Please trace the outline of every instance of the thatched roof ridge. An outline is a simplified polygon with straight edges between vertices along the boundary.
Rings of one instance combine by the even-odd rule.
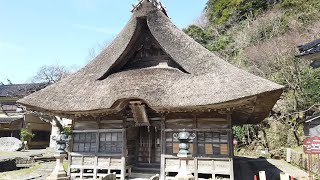
[[[217,105],[219,106],[227,102],[236,102],[246,98],[250,98],[254,96],[258,97],[256,102],[260,102],[251,118],[258,121],[266,116],[282,92],[282,86],[239,69],[226,62],[206,49],[189,37],[176,27],[164,13],[147,1],[143,1],[142,7],[135,10],[129,22],[113,42],[106,49],[84,68],[60,81],[19,101],[19,103],[23,104],[34,110],[64,113],[78,113],[99,110],[103,110],[107,111],[115,108],[115,106],[120,100],[133,99],[140,99],[147,103],[148,106],[156,110],[161,109],[193,108],[197,107]],[[107,72],[118,66],[119,59],[124,59],[124,52],[130,50],[132,42],[141,36],[137,17],[142,17],[146,19],[148,27],[151,33],[168,55],[188,73],[183,72],[175,68],[165,68],[161,67],[145,68],[118,72],[105,76]]]

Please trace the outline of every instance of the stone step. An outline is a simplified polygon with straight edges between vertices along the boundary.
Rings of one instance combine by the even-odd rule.
[[[157,174],[149,173],[139,173],[133,172],[129,178],[130,179],[137,179],[135,180],[142,179],[140,180],[145,179],[149,180],[151,177],[156,175]]]
[[[135,167],[147,168],[151,168],[160,169],[160,163],[138,163],[134,165],[136,166]]]
[[[152,175],[159,174],[160,172],[160,168],[149,168],[137,167],[133,167],[132,172],[139,173],[154,174]]]

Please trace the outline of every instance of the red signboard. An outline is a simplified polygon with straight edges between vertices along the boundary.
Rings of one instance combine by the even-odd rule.
[[[320,154],[320,137],[316,137],[318,136],[314,137],[309,137],[305,138],[303,148],[304,146],[304,152],[307,154]]]

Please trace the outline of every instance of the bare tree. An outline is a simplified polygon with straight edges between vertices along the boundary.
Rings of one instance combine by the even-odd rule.
[[[206,28],[208,27],[210,23],[206,14],[206,10],[205,9],[197,19],[195,19],[193,23],[198,26],[202,28]]]
[[[49,66],[44,66],[40,67],[40,68],[37,73],[32,79],[35,82],[40,82],[51,83],[49,84],[54,83],[60,80],[69,74],[70,74],[70,72],[65,66],[57,65],[53,65]]]

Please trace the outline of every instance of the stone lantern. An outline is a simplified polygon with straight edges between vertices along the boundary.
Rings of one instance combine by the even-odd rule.
[[[47,176],[46,180],[68,180],[69,178],[67,175],[66,171],[64,170],[63,163],[64,160],[67,156],[67,154],[65,150],[66,146],[66,144],[70,139],[70,137],[63,132],[62,132],[57,136],[51,138],[57,142],[57,150],[54,156],[56,159],[56,164],[55,168],[48,178]]]
[[[187,133],[185,129],[183,131],[178,133],[174,134],[174,138],[178,140],[179,140],[179,153],[176,155],[179,157],[180,161],[180,166],[178,174],[174,179],[177,180],[193,180],[195,179],[191,172],[187,170],[187,167],[188,161],[191,157],[190,150],[189,152],[190,145],[189,145],[192,140],[197,136],[193,133],[192,134],[188,132]]]
[[[57,152],[62,153],[60,154],[64,154],[67,152],[65,151],[67,142],[70,140],[70,137],[63,132],[61,132],[56,138],[55,136],[51,138],[56,141],[57,145]]]

